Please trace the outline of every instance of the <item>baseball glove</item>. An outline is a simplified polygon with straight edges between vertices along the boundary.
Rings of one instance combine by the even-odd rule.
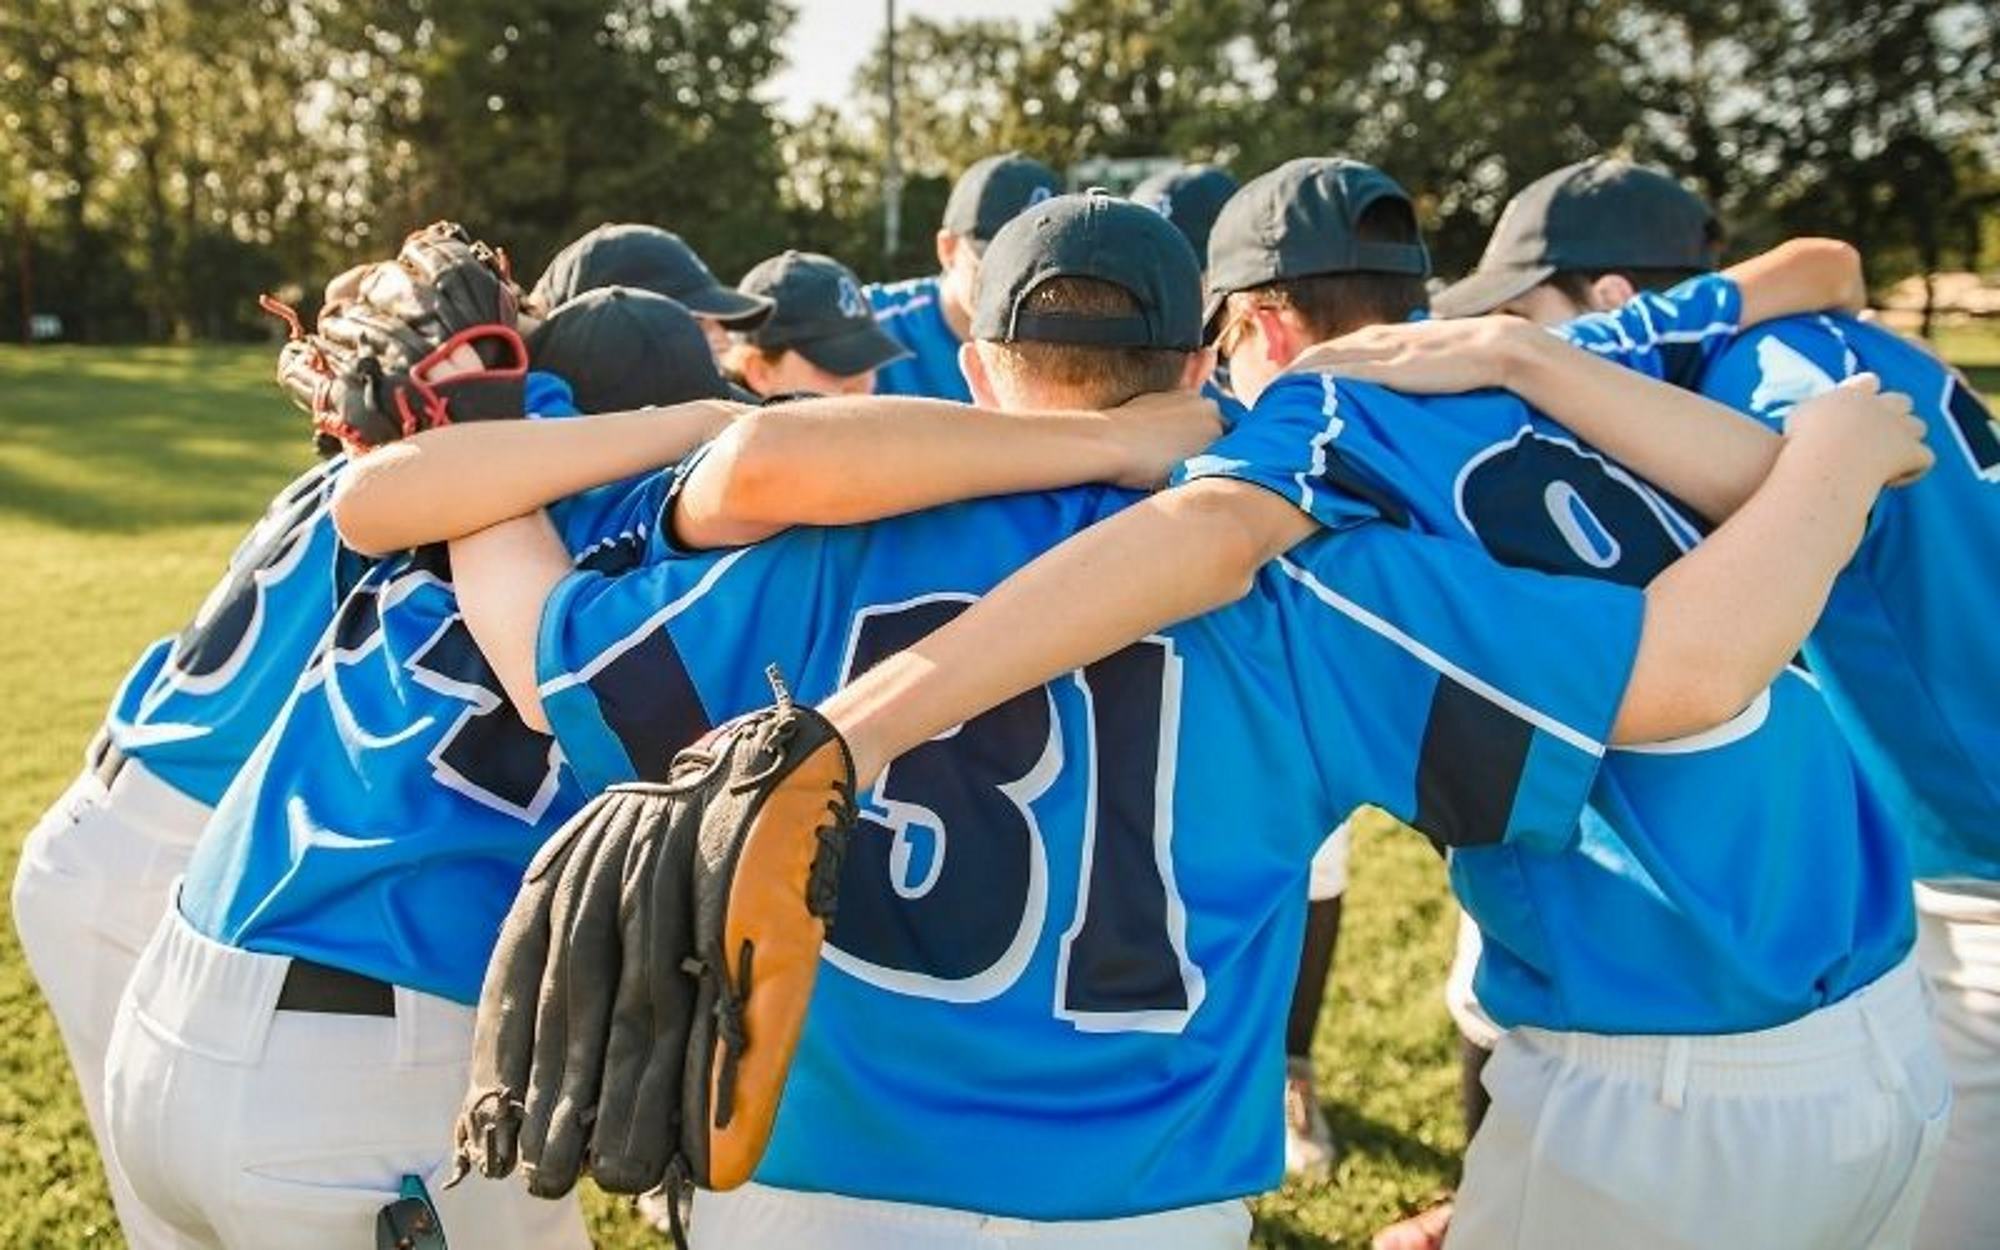
[[[517,296],[503,254],[472,239],[460,225],[441,222],[408,235],[395,259],[347,271],[333,282],[314,331],[307,332],[293,309],[266,295],[259,303],[288,322],[292,334],[278,357],[277,382],[312,419],[316,431],[358,451],[454,421],[520,416],[528,357],[517,330]]]
[[[643,1193],[666,1184],[728,1190],[748,1180],[764,1152],[813,986],[823,938],[832,920],[845,841],[854,819],[854,778],[845,743],[817,712],[794,705],[773,673],[777,705],[728,724],[676,756],[665,782],[613,786],[581,812],[539,852],[505,921],[482,991],[475,1032],[470,1091],[456,1127],[457,1173],[502,1177],[520,1168],[532,1193],[560,1197],[586,1172],[610,1192]]]

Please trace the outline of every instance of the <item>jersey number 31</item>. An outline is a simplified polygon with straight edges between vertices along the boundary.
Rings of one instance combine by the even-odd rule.
[[[1032,804],[1063,775],[1084,778],[1083,833],[1074,914],[1058,949],[1052,1011],[1082,1031],[1180,1031],[1200,1004],[1203,977],[1186,955],[1185,914],[1173,876],[1171,848],[1174,744],[1178,736],[1180,665],[1169,641],[1155,637],[1099,661],[1071,676],[1083,712],[1087,759],[1065,761],[1060,714],[1050,688],[1036,688],[905,754],[883,773],[846,854],[839,912],[829,938],[828,961],[869,983],[901,993],[956,1002],[989,1000],[1014,985],[1033,958],[1045,931],[1051,896],[1049,856]],[[935,596],[867,611],[857,620],[845,669],[848,678],[917,641],[965,609],[964,598]]]

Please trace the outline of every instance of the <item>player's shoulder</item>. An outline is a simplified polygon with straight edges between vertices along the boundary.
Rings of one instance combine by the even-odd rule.
[[[935,305],[938,297],[939,278],[937,274],[887,283],[872,284],[864,288],[864,293],[878,319],[886,319],[908,314]]]

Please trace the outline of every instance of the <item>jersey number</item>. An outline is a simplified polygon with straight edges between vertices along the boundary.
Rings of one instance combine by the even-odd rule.
[[[438,783],[489,807],[531,823],[540,819],[559,788],[559,762],[553,738],[529,728],[502,693],[498,677],[477,646],[462,618],[455,614],[405,662],[415,683],[468,705],[428,756]],[[381,643],[381,602],[398,598],[392,582],[386,586],[361,586],[348,596],[325,643],[335,664],[357,663]],[[404,573],[404,577],[431,578],[429,572]]]
[[[1049,898],[1049,860],[1032,805],[1064,769],[1061,724],[1051,690],[1038,687],[899,757],[882,776],[846,854],[840,910],[828,939],[830,961],[870,983],[908,994],[959,1002],[988,1000],[1013,986],[1032,957],[1045,929]],[[1173,749],[1178,735],[1179,661],[1166,639],[1148,639],[1072,675],[1087,716],[1085,827],[1074,916],[1059,950],[1053,1011],[1080,1029],[1178,1032],[1201,1002],[1203,977],[1185,953],[1185,916],[1174,880],[1170,848]],[[858,619],[845,672],[849,678],[943,625],[967,606],[958,598],[933,598],[866,612]]]
[[[1462,518],[1497,560],[1509,565],[1642,587],[1681,556],[1695,536],[1656,493],[1617,467],[1564,441],[1525,432],[1516,439],[1489,449],[1471,463],[1460,479],[1458,503]]]
[[[292,574],[309,544],[305,540],[321,508],[325,476],[310,473],[278,500],[234,554],[225,578],[216,586],[175,642],[170,661],[186,690],[202,694],[228,684],[256,642],[265,614],[265,588]]]

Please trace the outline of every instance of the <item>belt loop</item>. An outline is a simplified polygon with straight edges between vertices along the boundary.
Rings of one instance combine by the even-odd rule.
[[[1888,1092],[1900,1092],[1906,1086],[1906,1078],[1899,1057],[1891,1050],[1876,1014],[1878,1007],[1876,1003],[1863,999],[1858,1004],[1864,1030],[1867,1035],[1872,1056],[1882,1088]]]
[[[1660,1101],[1670,1110],[1679,1111],[1684,1108],[1691,1063],[1691,1043],[1687,1037],[1673,1036],[1666,1039],[1661,1078]]]

